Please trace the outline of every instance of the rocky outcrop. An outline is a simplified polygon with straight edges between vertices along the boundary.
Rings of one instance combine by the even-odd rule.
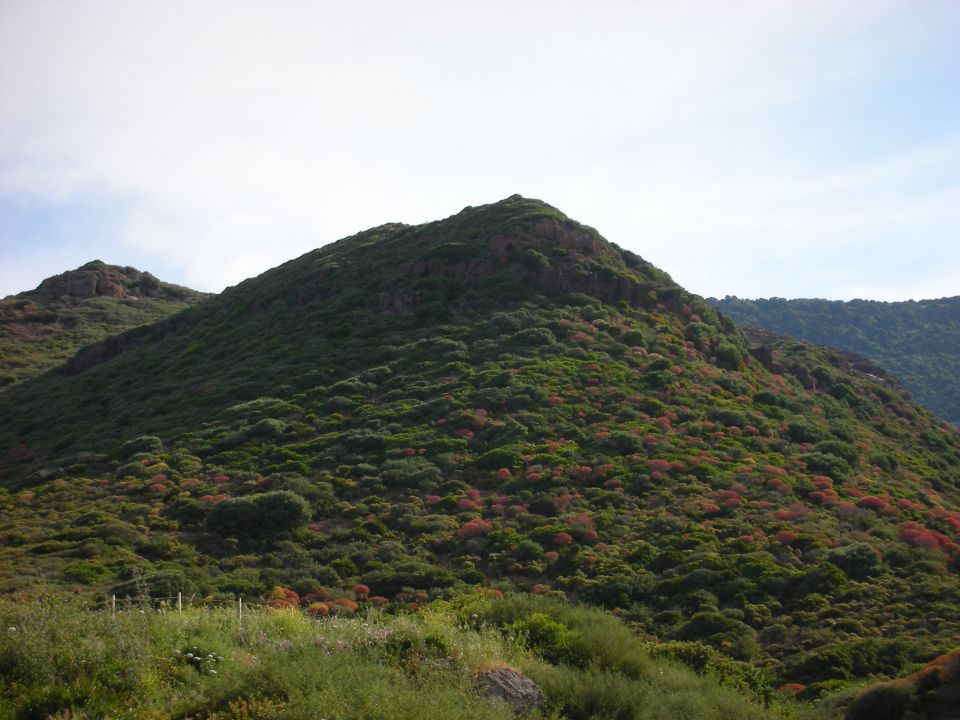
[[[515,670],[508,668],[502,668],[481,673],[477,677],[486,698],[505,701],[519,712],[528,711],[539,707],[543,700],[542,691],[535,683]]]
[[[97,297],[132,298],[145,298],[186,302],[195,302],[204,298],[205,294],[161,281],[149,273],[132,268],[109,265],[98,259],[73,270],[45,279],[35,290],[22,293],[16,296],[47,304],[76,302]]]
[[[816,374],[796,361],[789,348],[798,343],[795,338],[747,325],[740,328],[753,346],[749,348],[750,355],[768,371],[777,374],[789,374],[796,378],[804,389],[828,393],[835,387],[835,383],[829,376]],[[855,372],[866,376],[881,385],[894,389],[908,399],[911,395],[900,385],[898,380],[871,361],[855,353],[834,349],[835,356],[834,361],[835,367],[846,372]]]

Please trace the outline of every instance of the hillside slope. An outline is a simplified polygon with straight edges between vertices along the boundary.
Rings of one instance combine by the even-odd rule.
[[[64,362],[80,348],[131,328],[153,323],[205,298],[206,294],[160,281],[152,275],[132,268],[108,265],[100,261],[93,261],[76,269],[44,280],[35,290],[23,292],[0,300],[0,387],[13,384],[46,371]]]
[[[847,302],[812,299],[787,300],[779,298],[748,300],[728,296],[720,300],[712,298],[707,300],[737,323],[752,325],[812,342],[858,353],[872,360],[897,377],[917,400],[948,421],[960,425],[960,296],[933,300],[894,302],[855,300]]]
[[[279,585],[307,594],[363,583],[376,597],[437,597],[462,584],[491,583],[609,608],[649,637],[705,641],[735,658],[762,664],[779,678],[821,689],[862,677],[897,674],[952,648],[960,631],[960,436],[906,398],[897,384],[835,351],[794,341],[755,348],[728,320],[654,267],[541,202],[515,197],[421,226],[385,225],[309,253],[172,317],[86,349],[58,372],[24,382],[0,394],[3,542],[2,590],[13,591],[53,577],[81,592],[259,594]]]

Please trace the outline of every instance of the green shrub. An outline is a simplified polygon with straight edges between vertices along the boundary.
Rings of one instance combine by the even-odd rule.
[[[843,571],[848,577],[858,580],[863,580],[880,574],[883,570],[883,564],[879,555],[875,549],[867,543],[859,542],[835,548],[829,552],[828,561]]]
[[[64,572],[65,576],[71,580],[83,584],[90,584],[111,573],[108,569],[99,563],[89,562],[83,562],[68,567]]]
[[[741,350],[735,345],[727,341],[721,341],[716,347],[715,353],[718,365],[729,370],[735,370],[739,369],[743,361],[743,355]]]
[[[450,571],[435,565],[414,560],[407,560],[381,567],[364,573],[363,580],[376,593],[390,597],[407,588],[427,590],[434,588],[443,588],[451,586],[456,582],[456,578]]]
[[[902,720],[915,702],[915,689],[909,685],[882,684],[868,688],[855,699],[848,707],[845,716],[845,720]]]
[[[153,454],[163,452],[163,444],[160,437],[144,435],[124,443],[120,450],[120,455],[127,458],[137,453],[149,453]]]
[[[575,636],[567,627],[545,614],[535,612],[525,618],[518,620],[503,628],[504,632],[519,638],[522,643],[549,662],[556,664],[568,662],[572,659],[572,644]]]
[[[140,461],[133,461],[119,466],[114,474],[117,479],[121,479],[128,476],[141,478],[146,477],[150,474],[150,468],[146,466]]]
[[[834,592],[848,584],[847,575],[836,565],[830,562],[825,562],[805,572],[800,579],[800,590],[803,594],[818,593],[822,594]]]
[[[520,458],[523,453],[517,448],[508,446],[496,448],[488,451],[477,458],[477,466],[483,469],[492,470],[496,470],[503,467],[510,468],[514,467],[520,462]]]
[[[430,461],[422,457],[416,456],[412,457],[387,460],[381,466],[380,470],[383,481],[389,487],[411,489],[432,489],[442,478],[440,470]]]
[[[310,506],[304,498],[286,489],[259,494],[228,499],[214,506],[208,515],[206,523],[208,528],[224,536],[270,537],[293,529],[307,522],[311,515]]]
[[[669,638],[679,640],[698,640],[706,642],[738,660],[754,660],[758,651],[756,632],[742,622],[717,611],[698,612],[676,630],[670,633]]]
[[[167,599],[176,597],[179,592],[188,595],[195,591],[196,587],[186,576],[182,571],[174,569],[151,570],[138,567],[133,567],[125,570],[120,573],[121,582],[113,587],[110,592],[120,598],[130,598],[140,600],[151,598],[163,598]]]
[[[652,656],[669,658],[682,663],[699,674],[713,677],[722,685],[733,688],[760,703],[769,704],[773,691],[770,677],[761,669],[747,663],[735,661],[707,644],[700,642],[676,642],[652,643],[647,645],[646,649]]]
[[[532,271],[537,272],[550,267],[550,262],[548,258],[533,248],[526,248],[522,254],[521,261],[525,268]]]

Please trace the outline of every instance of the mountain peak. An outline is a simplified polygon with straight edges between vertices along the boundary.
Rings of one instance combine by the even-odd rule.
[[[111,265],[97,258],[77,268],[45,279],[36,289],[18,294],[17,298],[49,303],[72,303],[96,297],[132,298],[145,298],[191,302],[202,299],[205,295],[193,290],[163,282],[151,274],[132,267]]]
[[[351,303],[376,307],[379,312],[395,315],[409,312],[458,314],[461,310],[540,296],[550,298],[580,294],[605,302],[625,302],[633,306],[651,306],[685,294],[666,274],[641,258],[606,241],[594,229],[577,222],[543,201],[514,195],[494,203],[467,207],[448,218],[414,226],[393,223],[382,225],[332,243],[244,283],[230,291],[257,298],[258,309],[277,303],[301,305],[324,299],[349,296]]]

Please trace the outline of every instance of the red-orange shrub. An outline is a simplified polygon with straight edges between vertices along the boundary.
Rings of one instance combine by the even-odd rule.
[[[463,525],[457,530],[456,537],[461,540],[466,538],[481,537],[487,534],[493,528],[489,521],[478,518],[469,521]]]
[[[781,530],[775,534],[774,539],[778,542],[785,544],[795,544],[799,539],[799,535],[793,531],[787,530]]]
[[[319,602],[313,602],[305,609],[308,615],[320,617],[327,616],[330,611],[330,607],[327,603]]]

